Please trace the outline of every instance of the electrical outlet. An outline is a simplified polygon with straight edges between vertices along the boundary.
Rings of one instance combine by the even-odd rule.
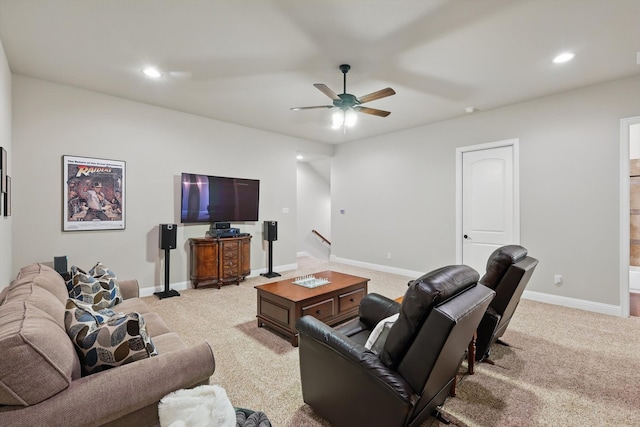
[[[387,255],[387,259],[391,259],[392,258],[391,253],[392,252],[388,252]]]
[[[562,286],[563,284],[563,276],[561,275],[554,275],[554,284],[557,286]]]

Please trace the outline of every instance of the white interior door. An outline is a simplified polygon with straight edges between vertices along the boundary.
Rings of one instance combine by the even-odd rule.
[[[461,263],[471,266],[483,275],[485,271],[487,259],[494,250],[505,245],[519,243],[519,219],[516,160],[517,148],[516,141],[511,140],[500,143],[471,147],[460,151],[461,183],[461,200],[460,207],[461,225],[458,243],[461,247]]]

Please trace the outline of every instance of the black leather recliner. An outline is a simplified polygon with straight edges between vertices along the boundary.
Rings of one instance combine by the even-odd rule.
[[[534,258],[527,256],[528,252],[524,247],[517,245],[508,245],[497,249],[492,253],[487,262],[486,272],[479,282],[496,292],[496,296],[493,300],[478,327],[475,348],[475,361],[481,361],[489,357],[491,347],[504,333],[519,303],[522,294],[531,277],[539,261]]]
[[[411,282],[401,304],[377,294],[369,294],[360,303],[359,318],[335,330],[311,316],[304,316],[296,324],[299,334],[299,354],[303,399],[315,412],[336,427],[377,426],[417,426],[432,416],[447,397],[462,359],[472,336],[495,293],[478,282],[479,274],[469,266],[457,265],[438,269]],[[366,349],[363,345],[379,321],[398,312],[399,316],[389,331],[379,356]]]

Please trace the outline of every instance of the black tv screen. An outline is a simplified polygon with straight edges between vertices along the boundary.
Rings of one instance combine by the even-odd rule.
[[[182,173],[181,186],[182,190],[181,199],[181,223],[239,222],[258,220],[259,193],[260,180],[252,179],[221,177],[186,173]]]

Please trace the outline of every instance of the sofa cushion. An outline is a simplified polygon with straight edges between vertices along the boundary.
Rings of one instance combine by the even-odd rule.
[[[14,301],[22,302],[27,301],[49,316],[52,321],[64,330],[64,306],[56,297],[39,285],[32,281],[26,283],[18,282],[14,282],[9,288],[4,300],[7,304]]]
[[[139,298],[133,298],[131,299],[127,299],[114,308],[119,312],[129,313],[130,312],[137,312],[144,315],[145,314],[153,312],[143,299]]]
[[[14,285],[29,283],[33,283],[46,290],[59,300],[63,306],[68,298],[68,294],[63,277],[52,268],[40,263],[35,263],[30,265],[23,267],[18,274],[16,280],[11,284]]]
[[[75,266],[71,266],[71,279],[67,282],[68,296],[86,303],[99,306],[102,308],[109,308],[123,301],[120,293],[116,278],[107,268],[103,268],[99,263],[87,273]]]
[[[75,350],[62,325],[59,321],[61,312],[64,318],[64,306],[36,283],[14,282],[11,286],[0,306],[0,370],[0,404],[29,406],[40,402],[67,388],[74,377],[78,377],[80,370]]]
[[[157,355],[157,350],[147,333],[143,317],[138,313],[115,313],[111,310],[95,310],[100,307],[86,305],[69,298],[65,315],[65,325],[69,336],[75,345],[79,355],[82,367],[83,375],[87,375],[142,359]]]

